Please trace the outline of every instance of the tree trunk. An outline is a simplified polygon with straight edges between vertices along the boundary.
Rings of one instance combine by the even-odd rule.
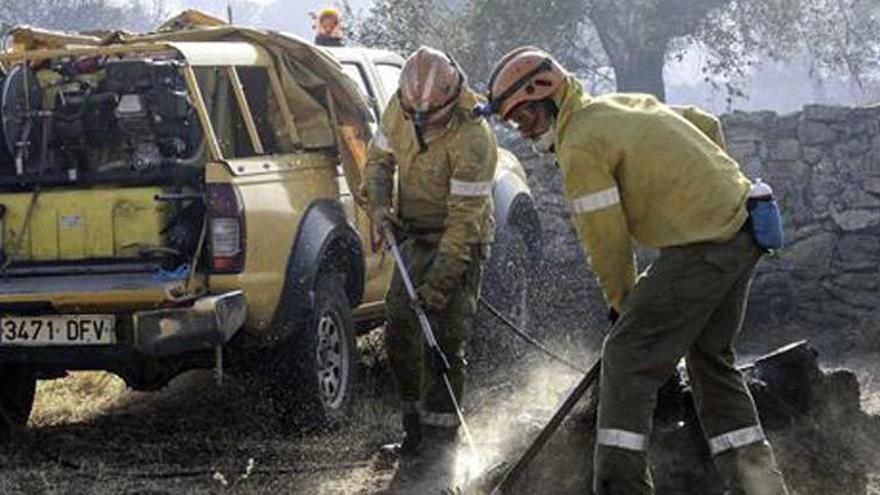
[[[613,65],[616,77],[617,91],[622,92],[636,92],[654,94],[660,101],[665,101],[665,88],[663,76],[663,71],[665,60],[665,50],[641,49],[619,58],[623,63]]]

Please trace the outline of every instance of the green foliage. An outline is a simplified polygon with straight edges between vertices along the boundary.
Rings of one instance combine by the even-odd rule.
[[[736,81],[761,59],[786,59],[809,53],[818,78],[830,72],[849,74],[857,80],[876,76],[880,65],[880,3],[876,0],[552,0],[544,3],[522,0],[377,0],[364,17],[356,19],[353,39],[365,45],[392,49],[406,54],[423,44],[440,47],[455,55],[474,80],[485,80],[495,61],[512,48],[529,43],[553,52],[565,66],[587,80],[593,90],[609,89],[616,78],[618,90],[641,90],[663,95],[662,69],[665,62],[697,44],[709,52],[703,68],[706,82],[724,84],[731,96],[741,96]]]
[[[603,53],[586,20],[586,6],[583,0],[551,0],[539,5],[529,0],[474,0],[467,19],[468,31],[478,51],[469,61],[469,66],[478,77],[487,77],[495,62],[512,49],[524,45],[533,45],[551,52],[569,69],[587,74],[606,64]]]
[[[376,0],[363,18],[356,18],[349,24],[348,33],[352,39],[366,46],[389,49],[407,55],[422,45],[443,49],[455,55],[466,52],[468,40],[461,23],[462,17],[460,13],[449,8],[443,0]]]
[[[707,81],[712,82],[720,76],[727,81],[734,80],[762,57],[778,60],[787,60],[804,53],[808,54],[813,63],[817,78],[830,73],[847,74],[859,80],[865,77],[875,77],[880,64],[880,4],[874,0],[743,0],[730,2],[706,17],[697,31],[686,36],[684,40],[698,43],[707,48],[711,55],[704,68]],[[737,95],[737,88],[728,83],[728,91]]]
[[[349,31],[351,38],[362,45],[390,49],[406,55],[422,45],[438,47],[453,55],[469,75],[474,84],[481,89],[496,61],[513,48],[524,45],[534,45],[552,52],[571,70],[594,82],[593,87],[610,85],[609,71],[601,69],[607,66],[601,46],[585,15],[585,5],[582,0],[553,0],[539,5],[528,0],[377,0],[364,16],[355,19]]]

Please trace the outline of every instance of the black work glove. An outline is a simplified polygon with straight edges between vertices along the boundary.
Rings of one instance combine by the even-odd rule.
[[[619,314],[616,310],[615,308],[611,307],[608,314],[608,318],[611,323],[611,324],[615,324],[618,320],[619,318]]]
[[[382,229],[386,224],[394,228],[401,229],[401,222],[390,206],[376,206],[370,210],[369,215],[372,221],[377,228]]]

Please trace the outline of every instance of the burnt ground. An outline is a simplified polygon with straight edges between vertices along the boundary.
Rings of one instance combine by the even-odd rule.
[[[220,389],[207,371],[186,374],[158,393],[129,392],[118,378],[102,373],[77,373],[66,379],[40,383],[38,401],[28,429],[0,450],[0,493],[97,494],[233,493],[380,494],[393,473],[376,460],[376,448],[399,434],[386,365],[373,342],[366,343],[366,371],[361,396],[350,423],[332,431],[292,431],[285,428],[251,382],[231,376]],[[507,450],[524,445],[524,439],[535,433],[550,414],[556,402],[578,378],[576,374],[525,352],[515,358],[516,366],[477,367],[466,405],[482,459],[478,467],[462,462],[461,470],[479,475],[483,468],[512,457]],[[822,364],[849,367],[857,372],[862,389],[862,409],[880,415],[880,353],[839,356]],[[873,483],[867,494],[880,494],[880,459],[871,460],[877,468],[868,474]]]
[[[364,373],[360,397],[350,422],[331,431],[299,431],[286,428],[260,391],[264,384],[229,375],[221,388],[216,386],[211,372],[191,372],[180,377],[158,393],[130,392],[119,378],[106,373],[80,372],[59,380],[40,382],[35,409],[27,430],[19,433],[10,444],[0,447],[0,493],[90,494],[239,493],[380,494],[394,473],[376,460],[377,447],[396,438],[399,431],[387,366],[372,336],[362,340]],[[563,379],[556,370],[526,356],[522,363],[534,362],[532,377],[522,369],[514,376],[499,377],[484,371],[467,404],[482,452],[496,452],[507,439],[506,434],[489,435],[491,431],[503,431],[507,425],[498,416],[537,425],[572,379]],[[528,387],[520,387],[526,378],[533,383]],[[521,405],[527,390],[529,404]]]

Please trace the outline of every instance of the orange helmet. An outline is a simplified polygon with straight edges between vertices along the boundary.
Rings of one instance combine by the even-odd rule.
[[[318,14],[317,18],[319,22],[329,18],[334,20],[338,22],[341,18],[341,14],[338,8],[328,7],[330,8],[325,8],[321,10]]]
[[[566,77],[566,71],[549,53],[534,47],[526,46],[515,49],[503,57],[494,68],[489,83],[488,105],[480,112],[485,114],[498,113],[501,118],[506,120],[512,110],[524,102],[541,100],[551,97],[558,89]]]

